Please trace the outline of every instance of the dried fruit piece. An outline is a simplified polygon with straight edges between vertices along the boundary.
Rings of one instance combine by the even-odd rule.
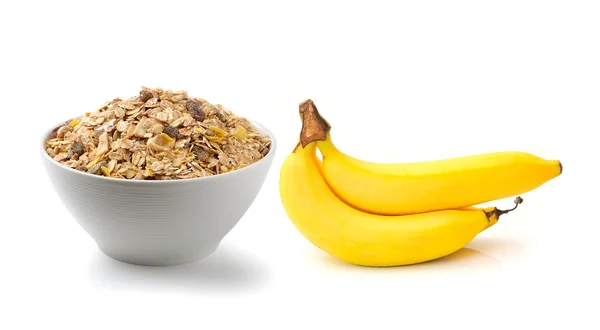
[[[187,110],[191,115],[194,119],[200,122],[204,121],[205,117],[205,112],[201,109],[200,104],[190,100],[189,99],[186,103],[186,108]]]
[[[179,139],[182,137],[178,129],[172,126],[165,126],[162,132],[168,135],[173,138]]]
[[[223,137],[219,136],[206,136],[206,138],[210,141],[224,141],[225,139]]]
[[[57,132],[57,138],[61,139],[64,138],[64,137],[67,132],[71,132],[73,129],[71,126],[67,125],[60,127],[58,131]]]
[[[203,148],[199,146],[194,146],[193,151],[196,157],[196,159],[202,162],[206,161],[210,156],[210,154]]]
[[[73,155],[81,156],[84,152],[84,144],[80,141],[76,141],[69,146],[69,150],[67,158],[71,159]]]
[[[242,126],[238,126],[235,130],[234,136],[238,139],[243,139],[247,137],[247,133],[246,129]]]
[[[218,135],[220,136],[224,136],[227,135],[227,132],[223,130],[218,127],[214,126],[210,126],[209,129],[213,131]]]
[[[109,176],[110,176],[111,171],[106,167],[105,166],[101,166],[100,169],[104,175],[108,177]]]
[[[191,113],[196,111],[199,110],[200,110],[200,105],[197,103],[191,100],[188,100],[186,103],[186,107],[187,111]]]
[[[62,125],[58,125],[60,126],[55,127],[51,132],[48,138],[51,139],[53,139],[57,137],[58,130],[62,127],[64,126]]]
[[[153,94],[149,91],[148,90],[144,90],[140,92],[140,97],[139,95],[140,101],[144,103],[153,98]]]

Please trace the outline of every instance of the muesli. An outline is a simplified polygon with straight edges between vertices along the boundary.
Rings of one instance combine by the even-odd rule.
[[[66,122],[53,130],[45,143],[48,155],[58,162],[79,171],[115,178],[139,180],[161,180],[184,179],[209,176],[234,171],[249,165],[261,159],[269,152],[271,144],[269,136],[258,131],[247,119],[235,114],[219,104],[213,104],[202,98],[190,97],[186,91],[176,91],[142,87],[139,95],[126,99],[117,98],[107,102],[97,110]]]

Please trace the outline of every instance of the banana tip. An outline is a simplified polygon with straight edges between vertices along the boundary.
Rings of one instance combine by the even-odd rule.
[[[558,163],[560,172],[558,173],[561,174],[562,174],[563,170],[563,166],[561,162],[559,161]]]

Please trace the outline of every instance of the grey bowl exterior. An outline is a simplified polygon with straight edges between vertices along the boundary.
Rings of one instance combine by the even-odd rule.
[[[214,252],[222,240],[238,222],[252,204],[262,187],[272,164],[276,149],[276,142],[272,132],[254,121],[255,127],[271,137],[272,144],[269,153],[261,160],[244,168],[231,172],[204,178],[158,181],[131,180],[111,178],[79,172],[59,163],[48,156],[44,148],[44,140],[51,131],[45,133],[41,142],[41,151],[44,165],[52,185],[66,209],[81,226],[96,242],[100,250],[111,258],[128,263],[153,266],[167,266],[187,263],[201,259]]]

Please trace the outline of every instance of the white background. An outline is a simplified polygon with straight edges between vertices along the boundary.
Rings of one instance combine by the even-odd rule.
[[[600,7],[595,1],[362,1],[335,2],[306,0],[294,2],[104,1],[100,2],[28,1],[3,2],[0,6],[1,163],[2,184],[0,246],[0,329],[143,329],[216,328],[310,329],[454,327],[480,329],[540,328],[551,325],[574,329],[598,329],[598,229],[598,113],[600,102]],[[93,109],[112,98],[133,96],[141,85],[186,90],[267,125],[276,135],[279,147],[271,172],[255,203],[214,254],[203,261],[181,267],[151,268],[131,266],[106,258],[62,206],[43,170],[38,148],[40,134],[55,123]],[[278,196],[278,167],[297,141],[299,129],[298,103],[310,97],[331,124],[338,148],[354,156],[375,161],[415,161],[502,150],[520,150],[563,161],[564,175],[523,196],[524,205],[456,254],[434,262],[407,267],[384,269],[358,268],[336,261],[306,241],[287,220]],[[491,203],[503,207],[511,206],[511,198]]]

